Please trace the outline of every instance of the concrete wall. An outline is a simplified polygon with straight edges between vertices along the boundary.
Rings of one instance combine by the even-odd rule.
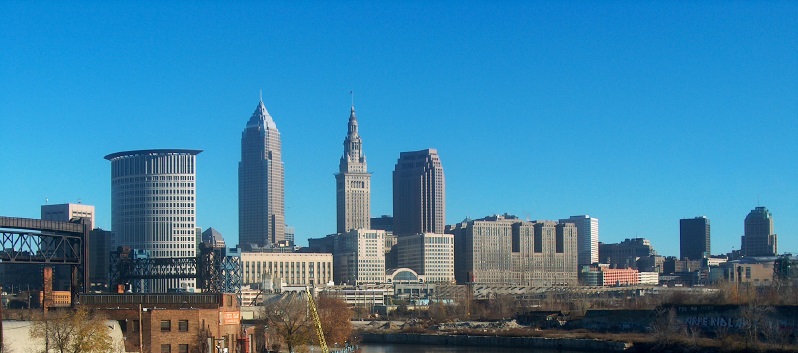
[[[361,338],[363,343],[421,344],[426,345],[482,346],[489,347],[517,347],[573,350],[588,351],[623,351],[632,345],[621,342],[614,342],[586,339],[555,339],[535,337],[511,337],[489,336],[445,335],[403,334],[378,334],[364,333]]]
[[[29,321],[17,321],[3,320],[3,339],[10,352],[24,353],[44,351],[45,345],[44,337],[30,337],[29,332],[33,322]],[[105,322],[109,328],[109,333],[115,345],[115,350],[109,353],[124,353],[123,336],[121,329],[117,321],[113,320],[109,320]]]

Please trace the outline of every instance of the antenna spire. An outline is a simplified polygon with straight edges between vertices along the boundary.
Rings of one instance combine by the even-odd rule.
[[[261,103],[262,101],[262,89],[260,89],[259,92],[259,99]]]
[[[349,95],[350,93],[351,99],[351,104],[353,108],[354,105],[354,95],[353,90],[350,90]]]

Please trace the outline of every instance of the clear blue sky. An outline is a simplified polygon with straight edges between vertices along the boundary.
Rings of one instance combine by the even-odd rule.
[[[581,1],[321,2],[114,2],[4,1],[0,3],[0,215],[37,218],[46,196],[50,203],[77,202],[96,205],[97,225],[110,229],[110,165],[102,156],[116,151],[155,148],[188,148],[205,150],[198,158],[198,226],[218,228],[231,244],[237,241],[237,174],[241,133],[258,102],[259,90],[281,133],[286,182],[286,222],[296,228],[298,244],[335,231],[334,177],[342,151],[352,89],[372,178],[372,215],[392,214],[391,174],[399,152],[437,147],[447,176],[447,223],[505,212],[532,219],[557,219],[582,213],[600,218],[600,241],[617,242],[630,237],[648,237],[660,254],[678,255],[679,219],[704,215],[711,219],[713,254],[739,249],[745,215],[759,203],[772,211],[781,252],[798,250],[798,1],[619,2]]]

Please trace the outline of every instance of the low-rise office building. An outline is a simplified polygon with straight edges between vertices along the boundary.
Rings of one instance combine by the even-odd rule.
[[[400,236],[397,243],[399,267],[412,269],[420,275],[424,275],[427,282],[434,283],[454,283],[454,236],[451,234],[444,234],[424,233],[414,235]]]
[[[333,254],[325,253],[266,252],[241,252],[241,259],[243,272],[242,277],[242,285],[271,290],[284,285],[316,286],[325,284],[333,280]]]

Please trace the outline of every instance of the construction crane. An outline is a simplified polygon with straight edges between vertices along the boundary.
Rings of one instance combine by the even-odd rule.
[[[324,335],[321,323],[313,297],[313,295],[308,287],[306,287],[306,291],[308,300],[308,305],[314,324],[318,338],[320,347],[322,353],[329,353],[329,351]]]

